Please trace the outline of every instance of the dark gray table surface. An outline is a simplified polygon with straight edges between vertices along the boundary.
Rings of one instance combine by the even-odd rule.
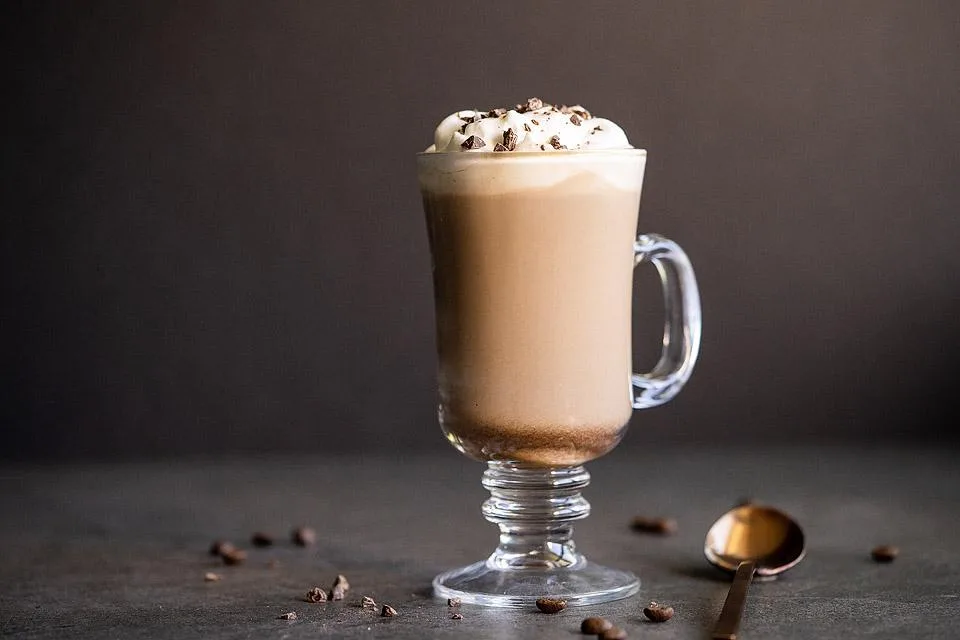
[[[800,521],[808,536],[808,557],[782,580],[752,585],[740,638],[960,638],[960,452],[953,450],[868,449],[817,447],[712,452],[653,443],[647,452],[617,451],[587,466],[594,479],[584,494],[594,507],[591,517],[576,526],[577,545],[593,560],[636,571],[644,582],[639,595],[627,600],[548,615],[532,610],[502,610],[463,605],[463,620],[452,620],[446,604],[431,598],[429,581],[440,571],[485,557],[495,544],[497,530],[478,513],[485,493],[479,483],[483,466],[452,451],[420,456],[245,458],[56,466],[0,466],[0,635],[27,638],[305,638],[324,637],[575,638],[585,615],[605,615],[638,638],[707,638],[727,591],[727,578],[707,565],[702,554],[703,537],[711,522],[744,495],[779,506]],[[636,514],[674,516],[681,527],[674,536],[658,537],[633,533],[626,524]],[[310,605],[301,598],[312,585],[328,586],[338,572],[347,575],[353,587],[345,601]],[[229,538],[251,551],[246,564],[224,567],[206,552],[214,538]],[[659,626],[644,621],[639,609],[651,599],[675,606],[675,618]],[[318,530],[319,542],[306,550],[286,542],[289,529],[303,522]],[[868,551],[880,542],[900,545],[901,556],[889,566],[872,562]],[[363,594],[396,607],[400,616],[386,619],[356,605]],[[277,534],[279,543],[268,549],[252,549],[247,540],[257,529]],[[208,570],[223,575],[220,582],[204,582]],[[290,610],[299,615],[292,623],[276,617]]]

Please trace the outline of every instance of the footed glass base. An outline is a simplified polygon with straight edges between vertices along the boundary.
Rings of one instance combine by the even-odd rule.
[[[539,597],[560,598],[566,600],[568,606],[591,605],[630,597],[638,592],[641,581],[632,573],[609,568],[584,560],[580,566],[556,569],[498,569],[490,566],[484,561],[438,575],[433,582],[435,596],[443,598],[458,598],[464,603],[501,607],[532,607]]]
[[[481,507],[485,518],[500,527],[500,544],[487,560],[440,574],[433,582],[435,596],[443,598],[459,598],[461,602],[501,607],[529,607],[540,597],[562,598],[571,606],[595,604],[629,597],[638,591],[640,582],[634,574],[592,563],[577,551],[573,538],[573,521],[587,517],[590,508],[580,491],[589,484],[590,476],[582,466],[545,468],[498,461],[489,463],[482,482],[492,495]]]

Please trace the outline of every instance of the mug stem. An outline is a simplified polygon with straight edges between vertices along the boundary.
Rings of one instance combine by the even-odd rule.
[[[510,462],[489,462],[483,477],[483,485],[492,495],[483,505],[482,510],[484,517],[500,527],[500,544],[487,561],[488,565],[500,569],[548,569],[577,567],[585,562],[585,558],[577,552],[573,536],[573,522],[589,516],[590,506],[580,493],[589,483],[591,475],[581,466],[554,468],[533,467]]]

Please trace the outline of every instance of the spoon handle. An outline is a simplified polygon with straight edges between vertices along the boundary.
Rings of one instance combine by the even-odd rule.
[[[738,628],[748,589],[753,577],[756,566],[755,562],[745,561],[740,563],[722,609],[716,626],[713,633],[713,640],[736,640]]]

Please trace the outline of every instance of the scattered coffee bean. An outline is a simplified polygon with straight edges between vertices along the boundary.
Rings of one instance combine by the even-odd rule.
[[[368,596],[363,596],[360,604],[361,608],[368,609],[376,609],[377,605],[375,601],[372,597]]]
[[[210,555],[219,557],[226,553],[233,551],[236,547],[228,541],[218,540],[211,544],[209,552]]]
[[[255,532],[251,537],[251,544],[256,547],[267,547],[272,545],[274,541],[273,537],[267,533],[261,532]]]
[[[294,612],[290,612],[282,614],[277,618],[279,619],[292,620],[297,620],[298,618],[297,614]]]
[[[237,565],[243,563],[247,557],[247,552],[237,548],[235,548],[222,552],[220,557],[221,557],[225,565]]]
[[[598,640],[626,640],[628,636],[625,630],[614,626],[602,632],[598,635]]]
[[[448,607],[457,607],[461,606],[461,599],[459,598],[448,598],[447,603]]]
[[[536,607],[542,612],[550,614],[558,613],[566,608],[566,600],[556,598],[543,597],[536,599]]]
[[[643,609],[643,613],[647,618],[653,622],[661,623],[669,620],[673,617],[674,613],[673,607],[659,604],[656,602],[650,602],[648,606]]]
[[[601,617],[588,617],[582,621],[580,629],[583,634],[598,635],[613,627],[613,624],[607,620]]]
[[[307,602],[316,603],[323,602],[327,601],[327,594],[321,587],[315,587],[306,593],[305,599]]]
[[[381,617],[394,617],[398,615],[398,612],[394,608],[389,605],[384,604],[382,608],[381,613]]]
[[[630,527],[637,532],[661,535],[670,535],[676,532],[678,528],[676,520],[669,518],[650,518],[642,516],[637,516],[632,519]]]
[[[892,545],[880,545],[871,550],[871,556],[874,561],[880,563],[891,563],[899,554],[899,548]]]
[[[221,575],[211,572],[207,572],[204,576],[204,582],[216,582],[221,580]]]
[[[316,541],[316,533],[314,529],[305,526],[301,526],[294,529],[291,533],[291,540],[296,544],[304,547],[313,545]]]
[[[461,620],[463,619],[463,615],[458,612],[454,612],[450,617],[451,619],[456,620]]]

